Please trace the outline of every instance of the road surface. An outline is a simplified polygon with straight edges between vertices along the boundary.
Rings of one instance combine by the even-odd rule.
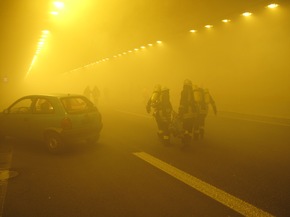
[[[1,151],[7,162],[1,162],[6,165],[6,174],[0,173],[1,182],[1,213],[3,217],[59,217],[68,216],[72,217],[97,216],[151,216],[178,216],[218,216],[232,217],[239,216],[290,216],[289,206],[290,202],[290,166],[289,149],[290,139],[289,126],[220,116],[209,115],[206,122],[206,132],[204,140],[193,142],[190,147],[182,148],[180,139],[172,138],[170,146],[164,146],[158,141],[156,133],[156,125],[152,116],[145,114],[115,110],[103,111],[104,127],[99,143],[94,146],[90,146],[82,143],[74,144],[66,153],[59,155],[47,154],[40,144],[13,140],[9,141]]]

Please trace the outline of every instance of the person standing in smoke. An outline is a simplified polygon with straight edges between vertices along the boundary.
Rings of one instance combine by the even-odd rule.
[[[182,141],[183,145],[186,146],[190,145],[192,138],[192,132],[197,120],[197,109],[194,98],[193,92],[192,81],[188,79],[186,79],[183,84],[183,88],[181,92],[180,102],[178,110],[178,114],[182,121],[183,128],[183,132]]]
[[[160,85],[156,85],[152,94],[147,103],[146,108],[147,112],[150,113],[152,108],[153,110],[153,115],[157,124],[158,130],[157,134],[158,136],[164,144],[169,145],[170,143],[170,132],[169,128],[171,121],[172,105],[170,101],[170,97],[169,90],[167,87],[160,88],[162,87]]]
[[[194,127],[194,137],[195,139],[199,139],[199,138],[203,139],[205,130],[205,120],[207,116],[209,109],[209,108],[211,105],[215,115],[217,115],[217,110],[215,102],[209,92],[208,89],[204,89],[196,86],[194,89],[194,96],[196,105],[198,109],[198,114],[196,123]]]
[[[89,86],[87,86],[84,91],[83,95],[89,99],[90,101],[91,99],[91,92],[92,92]]]
[[[94,86],[93,90],[91,92],[94,104],[96,105],[94,106],[97,106],[99,101],[100,96],[100,92],[97,86]]]

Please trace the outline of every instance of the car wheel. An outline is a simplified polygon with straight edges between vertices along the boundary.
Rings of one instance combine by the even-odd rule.
[[[62,139],[59,134],[55,133],[47,133],[45,136],[45,143],[47,148],[49,152],[54,153],[59,153],[63,151],[64,149],[64,144]]]

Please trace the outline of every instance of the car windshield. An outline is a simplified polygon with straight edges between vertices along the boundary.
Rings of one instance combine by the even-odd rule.
[[[31,109],[32,99],[28,98],[24,98],[26,99],[22,99],[18,101],[13,105],[9,108],[9,113],[16,114],[24,114],[31,113]]]
[[[67,113],[71,114],[74,113],[83,113],[92,111],[96,110],[96,109],[91,102],[82,97],[65,97],[67,98],[62,98],[61,101]]]

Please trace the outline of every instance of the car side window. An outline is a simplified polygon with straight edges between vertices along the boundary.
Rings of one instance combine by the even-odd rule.
[[[76,113],[82,113],[94,110],[93,104],[88,101],[87,102],[84,98],[78,97],[68,97],[66,98],[62,98],[61,101],[65,109],[69,114]]]
[[[26,99],[23,99],[17,102],[9,108],[9,113],[16,114],[26,114],[31,113],[32,99],[28,98],[24,98]]]
[[[35,113],[42,114],[50,114],[54,113],[54,108],[52,104],[49,100],[42,98],[40,98],[36,100],[35,107]]]

